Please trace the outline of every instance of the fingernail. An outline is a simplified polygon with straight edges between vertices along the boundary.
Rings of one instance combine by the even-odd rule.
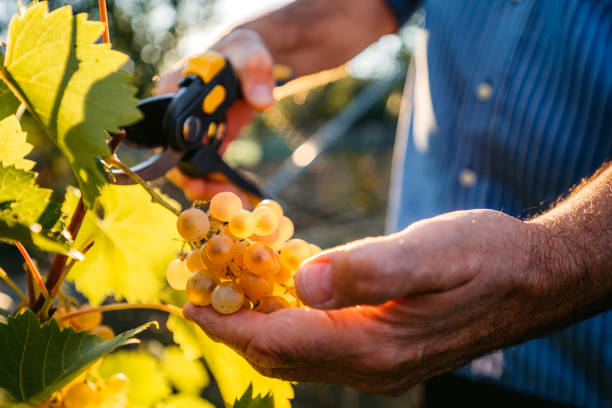
[[[271,86],[263,83],[258,83],[251,87],[248,94],[248,98],[250,103],[259,107],[267,107],[273,104],[274,102]]]
[[[331,264],[327,262],[315,262],[302,268],[296,281],[296,287],[303,301],[312,306],[318,306],[324,304],[332,298],[331,279]]]

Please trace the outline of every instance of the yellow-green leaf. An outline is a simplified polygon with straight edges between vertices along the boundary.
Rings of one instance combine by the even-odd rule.
[[[158,404],[157,408],[215,408],[211,403],[196,396],[188,394],[177,394],[170,397],[162,403]]]
[[[30,170],[34,166],[35,162],[23,158],[32,151],[33,146],[26,142],[26,133],[22,131],[19,122],[15,116],[11,115],[0,121],[0,161],[3,167],[14,166],[18,169],[25,170]]]
[[[190,360],[186,358],[184,352],[177,346],[167,346],[164,350],[161,360],[162,367],[166,376],[174,387],[183,393],[199,395],[202,389],[206,387],[210,381],[207,371],[203,364],[200,360]]]
[[[150,354],[143,351],[120,351],[104,358],[98,372],[103,378],[108,378],[115,374],[122,373],[126,375],[130,383],[128,394],[128,399],[130,403],[137,407],[151,407],[157,402],[171,394],[171,388],[157,359]]]
[[[227,346],[213,341],[204,334],[196,325],[174,315],[169,317],[167,325],[174,334],[174,341],[191,354],[196,354],[195,345],[197,345],[197,351],[205,360],[217,383],[225,402],[230,405],[243,396],[252,383],[253,395],[264,395],[271,394],[274,399],[274,407],[279,408],[291,408],[290,400],[294,397],[292,385],[288,382],[263,376],[250,366],[248,362]]]
[[[23,101],[45,127],[50,136],[70,162],[82,192],[85,203],[91,208],[106,180],[97,158],[109,155],[109,150],[105,142],[105,131],[117,131],[119,127],[137,121],[140,116],[134,96],[135,90],[129,83],[129,74],[117,70],[129,59],[126,55],[112,50],[108,44],[96,43],[104,29],[102,23],[89,21],[85,14],[73,15],[70,6],[60,8],[48,13],[47,2],[41,2],[28,8],[23,15],[15,15],[10,23],[4,66],[0,74],[19,100]]]
[[[25,133],[23,133],[15,116],[12,115],[0,121],[0,239],[21,241],[25,245],[48,251],[65,253],[69,250],[69,246],[65,240],[59,236],[50,236],[50,230],[57,224],[60,217],[59,204],[51,201],[51,190],[39,187],[36,183],[36,173],[25,170],[32,167],[34,163],[23,158],[32,148],[25,140]]]
[[[125,299],[130,302],[158,302],[161,290],[165,287],[165,271],[169,262],[177,256],[181,246],[176,228],[176,216],[161,206],[152,202],[149,195],[139,186],[121,186],[107,185],[99,199],[101,211],[90,211],[86,216],[75,243],[75,248],[80,248],[93,240],[94,245],[86,254],[84,261],[78,262],[68,275],[68,279],[74,281],[77,289],[87,296],[91,304],[99,304],[108,296],[113,296],[117,299]]]

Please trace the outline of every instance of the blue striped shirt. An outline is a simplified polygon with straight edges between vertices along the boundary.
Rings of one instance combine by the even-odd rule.
[[[393,229],[401,229],[417,220],[450,211],[475,208],[495,209],[519,217],[529,216],[545,208],[612,157],[612,0],[423,0],[426,34],[421,35],[416,50],[416,80],[407,86],[414,96],[406,105],[399,124],[389,217]],[[612,312],[606,312],[547,337],[539,338],[485,357],[459,370],[460,374],[553,401],[587,407],[612,407]],[[400,22],[405,22],[417,6],[417,1],[387,0]]]

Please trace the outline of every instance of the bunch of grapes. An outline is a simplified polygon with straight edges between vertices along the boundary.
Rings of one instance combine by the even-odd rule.
[[[230,192],[223,192],[214,196],[211,201],[198,208],[193,207],[182,212],[177,221],[178,233],[193,247],[190,252],[171,262],[167,269],[167,279],[170,286],[178,290],[186,290],[187,296],[192,303],[199,306],[211,305],[220,314],[233,314],[243,307],[264,313],[270,313],[283,308],[302,306],[296,294],[293,277],[301,262],[321,251],[319,247],[299,239],[292,239],[294,228],[292,221],[284,215],[282,207],[274,200],[262,200],[252,212],[244,209],[238,196]]]
[[[74,382],[63,390],[61,397],[64,408],[119,408],[127,406],[127,394],[129,390],[129,381],[125,374],[119,373],[106,380],[98,379],[95,382],[86,380]]]
[[[128,392],[130,388],[130,381],[126,375],[122,373],[118,373],[104,380],[97,372],[102,362],[101,358],[93,364],[89,369],[78,376],[60,391],[55,393],[40,404],[36,405],[35,408],[123,408],[128,406]]]
[[[76,307],[72,305],[61,305],[57,310],[54,315],[62,327],[73,327],[77,331],[87,330],[89,333],[107,340],[114,338],[115,334],[113,330],[109,326],[101,324],[103,318],[101,312],[97,310],[74,316],[68,319],[62,319],[62,316],[92,309],[90,305],[87,304]]]

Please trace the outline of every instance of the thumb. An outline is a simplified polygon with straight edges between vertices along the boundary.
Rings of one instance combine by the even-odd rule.
[[[398,299],[412,293],[416,282],[411,281],[412,262],[405,250],[404,241],[391,236],[388,237],[370,238],[328,250],[304,262],[296,273],[295,282],[299,297],[308,305],[323,309],[332,309],[363,304],[378,305],[390,300]]]

